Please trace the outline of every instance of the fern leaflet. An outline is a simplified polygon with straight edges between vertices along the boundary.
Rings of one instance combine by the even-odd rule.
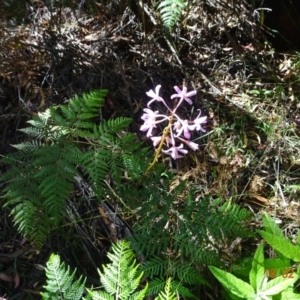
[[[163,0],[158,4],[158,9],[161,15],[163,23],[166,29],[169,31],[173,28],[175,24],[179,19],[182,13],[182,10],[186,8],[186,3],[182,0]]]
[[[137,299],[143,299],[146,294],[148,286],[146,285],[142,290],[137,290],[141,280],[143,273],[138,270],[139,266],[136,262],[132,251],[129,247],[129,242],[122,241],[118,243],[113,245],[112,252],[108,254],[108,256],[112,262],[112,263],[103,267],[103,272],[99,272],[100,276],[100,280],[106,292],[100,291],[94,291],[88,290],[89,294],[95,299],[118,299],[122,300]]]
[[[82,298],[83,292],[85,288],[85,283],[86,279],[82,279],[82,275],[78,280],[74,281],[74,279],[76,268],[72,274],[68,266],[67,270],[64,263],[60,263],[60,259],[58,255],[52,254],[49,259],[46,270],[47,280],[47,285],[45,286],[46,292],[42,292],[41,295],[43,299],[50,300],[78,300]]]

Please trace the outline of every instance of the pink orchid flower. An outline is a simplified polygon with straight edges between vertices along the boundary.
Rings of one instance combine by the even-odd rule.
[[[189,150],[183,149],[183,144],[181,144],[177,147],[174,145],[170,148],[166,150],[163,150],[161,151],[168,155],[169,155],[175,160],[179,158],[180,158],[184,157],[180,155],[177,153],[180,152],[187,155],[188,151]]]
[[[155,88],[155,93],[152,89],[145,93],[148,95],[148,96],[152,98],[148,103],[147,106],[149,107],[152,102],[157,101],[164,102],[164,99],[163,98],[159,96],[159,91],[161,87],[161,85],[157,85]]]
[[[144,124],[140,127],[141,132],[142,131],[147,131],[147,132],[146,136],[148,137],[152,136],[152,132],[153,128],[156,128],[157,127],[155,123],[156,122],[149,122]]]
[[[164,148],[162,152],[170,156],[175,160],[183,157],[183,155],[188,153],[188,149],[184,149],[184,145],[193,150],[194,151],[198,150],[199,145],[191,141],[191,132],[195,130],[205,132],[205,129],[201,128],[203,124],[207,123],[207,116],[200,117],[201,111],[193,121],[181,119],[176,113],[177,108],[185,101],[191,105],[193,101],[189,98],[196,95],[196,90],[188,92],[186,87],[183,87],[181,91],[176,85],[174,88],[177,93],[172,95],[170,99],[179,98],[179,101],[176,101],[177,104],[175,108],[171,109],[168,107],[163,98],[159,96],[161,85],[157,85],[154,90],[149,90],[146,94],[152,99],[148,102],[148,108],[144,108],[144,113],[141,118],[145,122],[140,128],[141,131],[147,131],[147,137],[151,138],[154,147],[161,145],[163,141]],[[168,128],[169,134],[166,136],[165,130],[156,136],[152,136],[153,129],[158,127],[158,124],[167,121],[169,122]],[[168,113],[159,113],[159,111],[152,111],[149,107],[154,101],[162,102],[164,106],[168,109]]]
[[[183,132],[184,132],[184,136],[186,139],[190,139],[191,136],[190,131],[193,131],[195,127],[194,125],[190,125],[188,120],[182,120],[178,118],[178,119],[174,124],[174,128],[177,133],[178,134],[174,137],[179,137],[182,133]]]
[[[174,87],[174,88],[177,93],[178,94],[173,94],[171,97],[171,99],[176,98],[180,98],[184,100],[190,104],[191,105],[192,105],[192,101],[189,97],[196,95],[196,91],[195,90],[193,91],[187,92],[187,88],[185,86],[181,91],[179,87],[175,86]]]
[[[191,141],[188,141],[181,138],[178,138],[182,141],[190,148],[194,151],[198,150],[199,146],[199,145]]]
[[[144,123],[140,128],[141,131],[147,131],[147,137],[148,137],[152,136],[152,132],[153,128],[156,128],[156,118],[159,116],[158,111],[152,111],[151,109],[145,108],[143,111],[145,112],[141,118],[143,121],[144,119]]]
[[[156,119],[159,115],[159,111],[152,111],[151,109],[147,108],[143,109],[144,113],[145,112],[142,116],[141,119],[145,121],[146,123],[149,120],[156,120]]]
[[[207,122],[207,116],[201,117],[200,118],[201,110],[199,114],[197,117],[193,122],[194,129],[198,131],[206,132],[206,130],[202,128],[201,124],[206,124]]]
[[[156,147],[160,142],[162,138],[162,136],[154,136],[156,137],[151,137],[152,143],[153,141],[153,146]]]

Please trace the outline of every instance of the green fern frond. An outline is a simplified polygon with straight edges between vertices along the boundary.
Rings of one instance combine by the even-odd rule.
[[[128,127],[132,121],[132,119],[123,117],[119,117],[114,119],[108,119],[110,120],[101,122],[97,129],[96,127],[97,132],[98,136],[101,140],[101,137],[106,135],[107,134],[112,134],[121,133],[121,131],[127,128],[129,128]]]
[[[142,151],[145,149],[141,149],[141,151],[134,153],[135,155],[126,153],[122,155],[123,163],[124,166],[128,173],[128,177],[129,177],[134,180],[136,180],[140,179],[145,172],[147,168],[149,165],[149,158],[151,158],[151,155],[147,152],[149,151]]]
[[[22,130],[34,139],[14,146],[18,151],[5,157],[2,162],[9,164],[11,168],[0,178],[5,183],[4,196],[7,206],[11,206],[14,219],[21,233],[29,239],[33,237],[35,244],[41,246],[50,228],[54,228],[59,225],[65,213],[65,204],[68,199],[73,188],[74,178],[78,173],[78,169],[87,176],[87,180],[97,198],[103,197],[104,181],[109,174],[117,184],[117,191],[129,193],[132,197],[140,191],[133,189],[131,183],[126,186],[121,184],[123,175],[127,173],[131,179],[138,180],[143,174],[148,165],[149,149],[143,149],[134,134],[124,132],[132,120],[128,118],[117,118],[113,120],[104,121],[97,125],[95,120],[99,115],[99,109],[103,103],[107,91],[104,90],[78,96],[69,101],[69,105],[62,105],[48,109],[43,113],[39,113],[29,121],[30,127]],[[167,248],[168,238],[163,246]],[[37,234],[33,233],[35,227]],[[26,211],[26,215],[21,213]],[[37,215],[35,218],[33,212]]]
[[[44,112],[40,112],[30,120],[26,122],[30,124],[34,127],[29,127],[21,129],[19,130],[21,131],[29,135],[29,136],[37,138],[38,140],[42,140],[42,138],[44,142],[49,141],[54,141],[65,135],[69,132],[65,126],[59,126],[54,123],[52,118],[53,116],[53,109],[48,109]]]
[[[155,276],[159,276],[163,274],[167,268],[169,261],[164,258],[160,257],[153,255],[155,256],[151,256],[151,259],[147,260],[142,264],[141,268],[144,273],[146,277],[152,278]]]
[[[163,23],[163,24],[168,31],[169,31],[174,27],[175,23],[179,20],[183,10],[187,7],[186,3],[182,0],[163,0],[159,3],[158,7],[158,11],[160,12]]]
[[[127,204],[133,209],[137,209],[141,221],[135,225],[135,238],[132,242],[132,246],[136,249],[138,253],[142,252],[146,256],[146,260],[141,267],[147,277],[154,278],[161,278],[170,277],[184,285],[209,285],[197,270],[200,264],[220,264],[218,249],[226,240],[241,236],[249,236],[249,232],[243,225],[249,217],[249,213],[235,205],[213,200],[209,197],[196,201],[193,189],[184,199],[182,195],[184,182],[170,193],[168,177],[164,177],[164,184],[152,186],[147,182],[144,187],[139,190],[140,195],[134,195],[135,199],[143,199],[143,205],[137,204],[128,197]]]
[[[32,149],[36,150],[36,146],[34,144],[32,145],[28,145],[28,152],[27,149],[27,145],[23,143],[23,145],[25,149],[24,150],[22,149],[19,151],[8,154],[8,155],[3,157],[1,161],[6,164],[8,164],[14,167],[14,168],[18,168],[20,166],[27,164],[27,163],[32,157]],[[2,181],[12,179],[14,178],[14,175],[12,176],[5,174],[10,172],[8,171],[2,175],[1,179]],[[13,169],[12,172],[13,172],[17,173],[18,171]]]
[[[27,134],[28,136],[35,137],[38,139],[40,139],[44,137],[44,131],[42,129],[34,127],[30,127],[22,129],[19,130]]]
[[[108,173],[109,169],[107,162],[111,156],[111,152],[107,149],[96,147],[92,148],[82,155],[81,160],[81,164],[85,167],[83,171],[85,175],[87,175],[90,184],[94,191],[97,195],[101,195],[102,191],[102,188],[104,185],[103,181]]]
[[[164,291],[161,291],[158,296],[158,297],[155,298],[155,300],[176,300],[178,299],[176,294],[173,292],[171,288],[172,286],[171,278],[168,278],[165,285]]]
[[[5,206],[13,207],[11,213],[14,217],[14,221],[20,233],[27,238],[35,240],[35,245],[40,248],[49,230],[49,225],[47,222],[48,217],[46,212],[43,208],[42,204],[45,199],[42,198],[38,192],[40,181],[34,178],[36,171],[35,167],[30,162],[24,161],[19,161],[24,159],[15,153],[9,156],[10,157],[18,158],[18,160],[12,160],[13,165],[1,178],[2,180],[7,182],[3,190],[3,194],[2,198],[7,199]],[[39,223],[39,227],[35,225]]]
[[[99,116],[99,109],[104,103],[104,99],[107,93],[107,90],[95,90],[81,96],[76,95],[74,98],[69,100],[68,105],[61,105],[47,109],[43,114],[39,113],[37,117],[28,122],[34,126],[34,127],[47,129],[47,139],[56,138],[69,133],[72,138],[83,137],[93,137],[92,132],[95,125],[93,119]],[[26,130],[30,133],[26,128]]]
[[[122,157],[118,154],[112,152],[111,154],[112,154],[109,160],[108,161],[109,168],[111,171],[111,175],[117,185],[118,187],[119,185],[120,187],[123,170],[124,165],[123,164]]]
[[[43,113],[39,113],[29,121],[30,127],[21,130],[34,139],[14,146],[18,151],[6,157],[1,161],[8,164],[12,167],[0,180],[5,183],[4,196],[7,201],[7,205],[12,206],[12,213],[21,233],[28,238],[33,238],[36,245],[41,246],[49,228],[57,227],[65,213],[65,204],[68,199],[73,188],[74,178],[78,173],[78,166],[87,178],[88,182],[94,192],[95,196],[99,198],[103,196],[104,181],[109,173],[120,189],[122,177],[131,158],[131,167],[130,174],[134,173],[135,177],[142,176],[144,168],[140,164],[144,158],[134,160],[141,152],[141,143],[137,142],[135,135],[124,132],[131,123],[131,119],[123,117],[104,121],[97,125],[95,121],[99,116],[99,109],[103,105],[107,90],[98,90],[71,99],[68,104],[50,108]],[[38,217],[34,217],[30,211],[35,212],[41,211],[42,220]],[[27,204],[30,209],[24,208],[25,216],[20,212]],[[33,228],[38,228],[36,235]]]
[[[160,278],[155,278],[149,282],[149,287],[147,293],[147,295],[151,296],[152,295],[156,295],[164,289],[166,281],[164,279]]]
[[[180,283],[183,283],[193,285],[205,285],[209,286],[208,282],[203,278],[203,276],[192,267],[190,262],[184,262],[180,259],[171,260],[166,257],[158,257],[154,256],[149,258],[149,260],[144,262],[141,267],[141,269],[144,273],[147,278],[155,278],[151,283],[150,281],[148,295],[156,294],[160,290],[162,290],[162,285],[164,285],[165,280],[161,279],[164,275],[170,276],[173,278],[178,278],[180,282],[173,281],[173,286],[172,290],[177,291],[182,297],[196,298],[189,290]]]
[[[97,291],[97,293],[95,293],[91,291],[88,292],[92,293],[88,295],[92,295],[92,299],[95,300],[115,300],[116,298],[114,296],[110,295],[107,293],[103,291]],[[85,300],[87,299],[85,298],[84,298]]]
[[[35,158],[31,164],[37,168],[36,172],[33,177],[41,180],[38,190],[40,194],[45,200],[43,205],[48,213],[50,218],[52,218],[55,226],[57,226],[65,212],[64,210],[65,202],[70,196],[70,192],[73,188],[71,183],[74,182],[74,177],[77,173],[76,166],[74,163],[77,159],[76,154],[71,144],[66,142],[62,145],[57,144],[50,147],[39,148],[35,153]]]
[[[43,209],[39,206],[35,205],[32,198],[29,200],[25,200],[15,205],[11,212],[14,217],[14,222],[17,227],[19,232],[21,233],[27,238],[31,239],[35,241],[35,245],[37,248],[41,248],[45,239],[48,234],[49,230],[47,221],[48,217]],[[38,222],[39,226],[35,226]]]
[[[134,259],[134,255],[132,251],[129,247],[130,246],[129,242],[122,241],[113,245],[112,249],[112,253],[109,253],[108,256],[112,263],[107,265],[103,267],[103,272],[99,272],[100,276],[100,280],[106,292],[100,291],[96,291],[88,290],[89,294],[95,299],[118,299],[122,300],[137,299],[143,299],[146,294],[147,290],[147,284],[143,289],[136,291],[139,285],[143,275],[144,274],[138,271],[139,266]]]
[[[177,277],[180,282],[182,282],[186,283],[190,285],[209,285],[207,281],[205,280],[201,274],[192,267],[190,262],[184,262],[180,259],[176,259],[178,260],[173,260],[171,265],[170,276],[174,278]]]
[[[34,128],[43,129],[49,125],[49,121],[51,118],[51,111],[52,110],[48,109],[44,112],[40,112],[31,119],[32,120],[27,121],[27,123],[31,124]],[[21,129],[22,132],[25,129]]]
[[[47,263],[46,271],[47,279],[47,285],[45,286],[46,292],[42,292],[41,295],[43,299],[50,300],[68,300],[66,299],[74,300],[81,299],[83,292],[85,288],[85,283],[86,279],[83,279],[81,275],[78,280],[74,280],[76,269],[71,274],[68,266],[67,270],[64,263],[60,263],[60,259],[58,255],[52,254],[49,259]]]
[[[57,113],[53,113],[52,109],[52,116],[59,126],[60,125],[69,128],[73,137],[77,136],[79,130],[84,129],[93,129],[94,126],[94,122],[89,122],[94,118],[99,116],[99,109],[104,103],[104,99],[107,94],[108,90],[95,90],[80,96],[76,95],[74,99],[69,99],[68,106],[64,105],[60,105],[59,107],[62,112],[64,119],[57,117]]]
[[[156,291],[161,290],[155,300],[173,300],[178,299],[178,294],[182,296],[183,297],[193,299],[199,299],[193,295],[189,290],[178,282],[175,281],[168,277],[167,281],[162,280],[158,280],[155,282],[157,287],[156,286]],[[154,290],[151,290],[151,286],[150,284],[149,291],[149,292]],[[162,290],[163,285],[164,286],[164,290],[162,292]],[[150,293],[147,294],[151,295]]]

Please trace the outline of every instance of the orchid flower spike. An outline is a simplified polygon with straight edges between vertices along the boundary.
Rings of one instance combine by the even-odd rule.
[[[204,130],[201,125],[207,123],[207,116],[200,117],[201,111],[199,113],[197,117],[193,120],[187,120],[181,119],[179,115],[176,112],[177,108],[185,101],[191,106],[193,101],[189,98],[197,94],[195,90],[188,92],[186,86],[181,89],[176,86],[174,88],[177,93],[172,95],[170,99],[179,98],[177,102],[176,107],[171,110],[167,105],[162,97],[159,96],[161,85],[157,85],[154,90],[149,90],[146,94],[152,99],[147,103],[148,108],[143,109],[144,112],[141,118],[145,123],[140,128],[141,131],[147,131],[147,137],[151,138],[154,148],[158,146],[155,157],[152,164],[150,166],[147,171],[152,168],[161,153],[162,152],[171,156],[174,160],[181,158],[191,150],[195,151],[199,149],[199,145],[190,140],[192,136],[191,132],[195,130],[205,132],[205,128]],[[155,101],[162,102],[164,106],[168,109],[168,113],[159,113],[159,110],[153,111],[148,107]],[[158,129],[154,130],[154,128],[158,128],[158,125],[164,122],[168,122],[164,129],[160,127],[160,132],[159,134]],[[184,148],[188,146],[189,150]]]

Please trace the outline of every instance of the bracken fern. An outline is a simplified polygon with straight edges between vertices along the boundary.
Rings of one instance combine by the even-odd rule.
[[[186,8],[186,3],[182,0],[161,0],[157,8],[160,13],[164,27],[169,31],[174,27],[175,23],[179,20],[182,13],[182,10]]]
[[[69,267],[66,268],[64,263],[60,263],[60,256],[53,254],[49,258],[46,269],[47,283],[44,287],[45,291],[40,293],[44,300],[75,300],[79,299],[110,300],[140,300],[145,299],[148,288],[148,283],[141,286],[143,275],[135,259],[133,251],[131,250],[129,242],[125,241],[121,241],[112,245],[112,249],[108,256],[112,263],[103,266],[103,272],[99,271],[100,279],[102,286],[101,290],[91,288],[85,288],[86,279],[81,278],[74,280],[76,270],[71,274]],[[157,281],[152,283],[156,291],[151,294],[159,294],[154,300],[164,300],[177,299],[177,295],[178,291],[189,293],[187,289],[174,281],[170,277],[165,281]],[[85,290],[87,291],[87,295],[82,298]]]
[[[123,132],[130,125],[131,119],[122,117],[105,121],[97,124],[97,119],[107,91],[101,90],[85,94],[81,97],[77,96],[66,105],[62,105],[48,109],[43,113],[39,113],[28,122],[31,126],[21,130],[29,136],[31,140],[14,146],[18,151],[6,156],[2,161],[12,166],[0,179],[6,183],[3,198],[7,199],[6,206],[13,207],[11,212],[14,217],[14,221],[22,235],[34,241],[37,247],[41,247],[44,240],[49,233],[49,228],[57,228],[65,214],[66,200],[70,199],[70,192],[74,189],[75,176],[82,172],[86,177],[96,197],[100,199],[103,195],[105,185],[104,181],[109,173],[117,186],[121,184],[122,173],[129,167],[128,173],[133,174],[136,178],[144,172],[139,162],[145,160],[145,149],[139,153],[140,143],[136,141],[135,135]]]
[[[85,283],[86,279],[82,279],[82,275],[78,280],[74,280],[76,268],[72,274],[69,267],[66,268],[64,263],[60,263],[60,258],[58,255],[52,254],[48,260],[46,269],[47,283],[44,287],[46,291],[41,293],[42,298],[46,300],[68,300],[66,299],[74,300],[81,299],[85,288]]]
[[[148,288],[147,284],[144,288],[138,290],[139,285],[141,280],[144,274],[138,270],[139,266],[134,259],[134,255],[132,251],[129,246],[129,242],[123,241],[113,245],[112,253],[108,254],[109,259],[113,262],[103,267],[103,272],[99,272],[100,276],[100,280],[105,290],[106,291],[96,291],[88,290],[89,294],[94,299],[116,299],[125,300],[129,299],[142,300],[145,296]]]

